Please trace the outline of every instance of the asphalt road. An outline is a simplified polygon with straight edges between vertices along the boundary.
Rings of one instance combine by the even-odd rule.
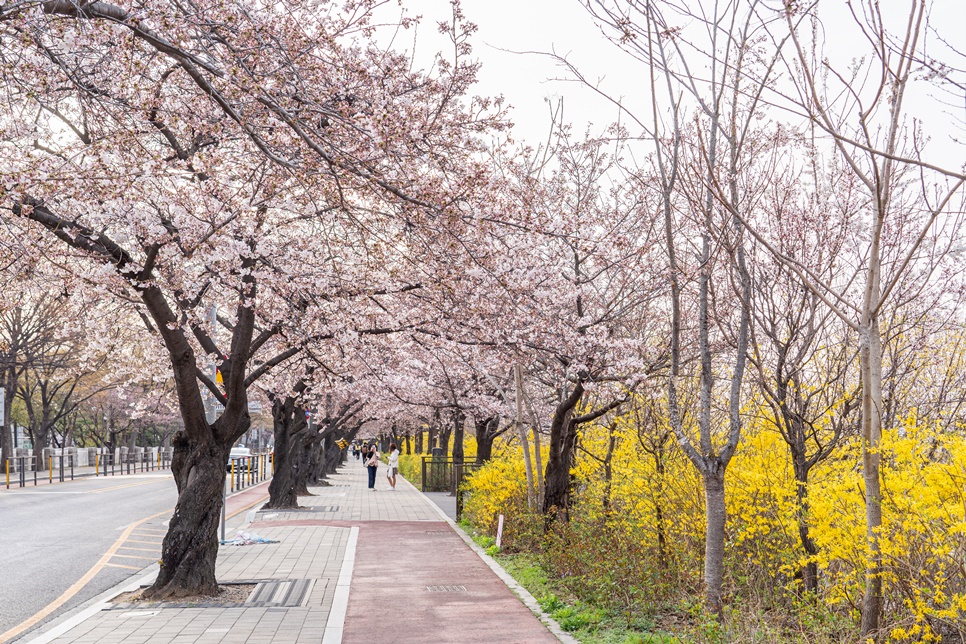
[[[86,478],[54,485],[5,490],[0,487],[0,635],[28,620],[77,584],[89,572],[96,573],[67,602],[32,628],[40,625],[135,575],[159,559],[161,542],[177,498],[175,485],[170,473],[156,472],[104,478]]]

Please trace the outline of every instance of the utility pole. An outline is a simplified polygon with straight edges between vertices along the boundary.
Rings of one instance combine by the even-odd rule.
[[[216,409],[217,402],[214,396],[210,391],[206,391],[204,397],[206,421],[210,424],[214,423],[217,418]],[[217,347],[216,338],[217,318],[216,311],[216,307],[213,302],[209,309],[210,336],[213,344]],[[212,361],[210,374],[212,382],[217,382],[217,355]]]

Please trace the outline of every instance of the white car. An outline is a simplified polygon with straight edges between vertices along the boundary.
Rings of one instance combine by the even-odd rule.
[[[229,473],[232,469],[232,464],[235,463],[235,469],[236,471],[243,468],[248,469],[251,464],[252,451],[248,448],[244,447],[232,447],[230,451],[229,458],[227,465],[227,469]]]

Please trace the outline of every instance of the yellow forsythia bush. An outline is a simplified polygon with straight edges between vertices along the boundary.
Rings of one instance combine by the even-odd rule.
[[[895,641],[939,641],[941,637],[966,639],[966,538],[966,492],[966,440],[960,435],[917,426],[911,419],[903,427],[885,431],[882,442],[882,498],[883,522],[879,543],[883,554],[887,620],[892,625],[891,638]],[[828,600],[854,603],[861,597],[864,571],[868,560],[864,523],[864,502],[860,469],[855,464],[860,455],[860,445],[855,440],[847,451],[854,457],[831,464],[828,480],[841,482],[812,488],[814,531],[821,544],[821,562],[829,581]]]
[[[399,458],[399,473],[408,481],[418,488],[420,487],[422,473],[421,468],[422,456],[414,454],[401,454]]]
[[[856,436],[845,440],[829,458],[812,467],[807,491],[808,511],[804,516],[819,553],[810,559],[803,549],[799,532],[799,501],[787,444],[766,417],[746,420],[741,443],[727,471],[726,580],[730,601],[736,604],[784,606],[782,613],[798,629],[812,629],[815,609],[800,599],[802,567],[810,561],[818,565],[819,579],[817,605],[840,621],[829,627],[823,642],[845,638],[858,617],[869,559],[861,460],[861,442]],[[966,471],[966,436],[919,424],[913,417],[882,434],[883,527],[879,536],[884,563],[885,627],[890,642],[966,641]],[[578,572],[589,563],[573,557],[576,551],[598,552],[603,533],[617,539],[633,539],[639,549],[612,549],[611,558],[623,553],[644,558],[636,565],[668,571],[649,583],[659,583],[669,603],[681,592],[696,596],[700,593],[703,560],[704,496],[700,477],[671,439],[656,452],[647,432],[661,432],[662,428],[638,428],[629,414],[607,424],[581,427],[577,456],[572,472],[574,483],[571,528],[560,532],[554,551],[543,555],[561,557],[561,565]],[[506,515],[505,544],[538,549],[548,543],[532,536],[543,527],[539,517],[527,510],[524,462],[518,446],[510,446],[467,481],[464,516],[485,533],[494,534],[498,514]],[[605,462],[613,438],[608,477]]]
[[[471,475],[464,484],[463,518],[485,534],[495,537],[499,515],[504,514],[503,545],[505,549],[514,549],[523,545],[533,535],[535,516],[527,507],[526,472],[522,453],[516,454],[505,450]]]

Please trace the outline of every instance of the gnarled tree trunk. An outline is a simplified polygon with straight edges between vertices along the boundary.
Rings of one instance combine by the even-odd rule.
[[[294,397],[286,397],[285,399],[274,398],[272,402],[272,410],[275,439],[274,466],[273,478],[269,486],[269,501],[264,507],[268,509],[298,509],[298,502],[296,484],[296,461],[298,457],[296,451],[300,443],[299,430],[305,428],[304,420],[300,427],[296,422]]]
[[[145,597],[174,598],[199,594],[218,594],[218,588],[215,573],[215,565],[219,544],[217,535],[220,521],[227,462],[231,444],[226,445],[213,442],[194,443],[187,432],[179,431],[173,441],[175,449],[172,464],[172,471],[178,490],[178,502],[163,543],[161,568],[154,584],[145,592]]]

